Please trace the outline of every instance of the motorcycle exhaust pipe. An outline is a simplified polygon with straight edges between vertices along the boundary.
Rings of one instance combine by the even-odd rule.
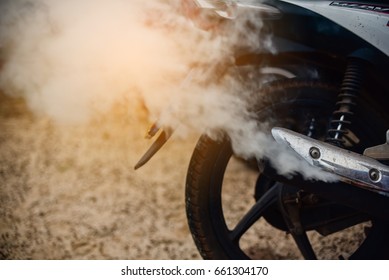
[[[272,133],[275,140],[279,143],[287,146],[295,152],[298,156],[311,165],[319,168],[324,171],[332,173],[339,176],[340,180],[347,183],[376,192],[382,195],[389,197],[389,167],[372,158],[346,150],[336,146],[316,140],[301,134],[282,128],[273,128]]]
[[[273,128],[272,131],[273,136],[278,143],[286,145],[290,148],[311,165],[315,166],[327,172],[335,174],[340,178],[340,182],[332,183],[328,183],[320,181],[307,181],[301,175],[297,175],[290,179],[276,174],[272,171],[271,177],[284,183],[297,186],[309,192],[340,203],[386,220],[389,220],[389,167],[369,157],[365,156],[313,139],[301,134],[282,128]]]

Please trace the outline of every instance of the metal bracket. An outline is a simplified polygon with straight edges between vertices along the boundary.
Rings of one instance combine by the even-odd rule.
[[[364,154],[364,155],[375,159],[382,160],[389,160],[389,129],[386,133],[386,143],[381,145],[376,146],[365,149]]]

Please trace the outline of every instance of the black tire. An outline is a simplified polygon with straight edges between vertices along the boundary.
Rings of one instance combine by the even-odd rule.
[[[229,140],[227,136],[217,141],[203,135],[198,142],[192,156],[188,170],[186,182],[186,209],[189,226],[194,240],[201,255],[204,259],[249,259],[253,257],[241,248],[239,242],[230,238],[231,230],[225,217],[226,211],[222,201],[223,182],[227,166],[233,154]],[[279,126],[288,128],[301,133],[306,133],[307,126],[306,118],[317,117],[316,124],[315,138],[323,140],[326,134],[328,122],[333,112],[338,90],[336,86],[318,81],[306,81],[294,79],[290,79],[269,83],[261,92],[264,97],[255,109],[258,117],[258,121],[273,119],[271,126]],[[379,144],[381,139],[376,136],[385,134],[385,126],[375,116],[374,112],[369,111],[368,106],[362,102],[357,113],[358,117],[351,127],[351,131],[358,136],[360,141],[351,147],[352,151],[361,152],[366,147]],[[354,256],[360,259],[381,258],[380,253],[388,248],[387,243],[381,242],[389,232],[387,222],[374,222],[369,233],[357,252]],[[283,231],[282,216],[277,213],[277,209],[270,208],[263,216],[279,231]],[[253,183],[251,191],[257,200],[261,194]],[[278,257],[276,255],[269,254],[258,257],[269,259]],[[296,258],[295,254],[285,258]],[[353,258],[352,251],[349,257]],[[259,178],[264,175],[258,174]]]

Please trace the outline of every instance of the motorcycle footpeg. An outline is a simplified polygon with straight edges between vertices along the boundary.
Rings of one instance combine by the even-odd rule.
[[[290,130],[276,127],[272,129],[272,134],[277,143],[286,145],[296,152],[299,156],[310,164],[328,172],[338,175],[341,181],[385,195],[389,197],[389,167],[372,158],[343,149],[308,137]]]

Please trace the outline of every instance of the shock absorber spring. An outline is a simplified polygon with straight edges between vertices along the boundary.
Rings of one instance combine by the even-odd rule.
[[[344,76],[336,105],[336,109],[333,113],[331,122],[330,123],[330,127],[327,132],[327,137],[326,141],[337,146],[343,147],[346,141],[344,136],[348,134],[348,129],[351,126],[354,114],[354,110],[357,104],[357,99],[362,89],[363,85],[365,65],[363,59],[354,58],[350,58]]]

